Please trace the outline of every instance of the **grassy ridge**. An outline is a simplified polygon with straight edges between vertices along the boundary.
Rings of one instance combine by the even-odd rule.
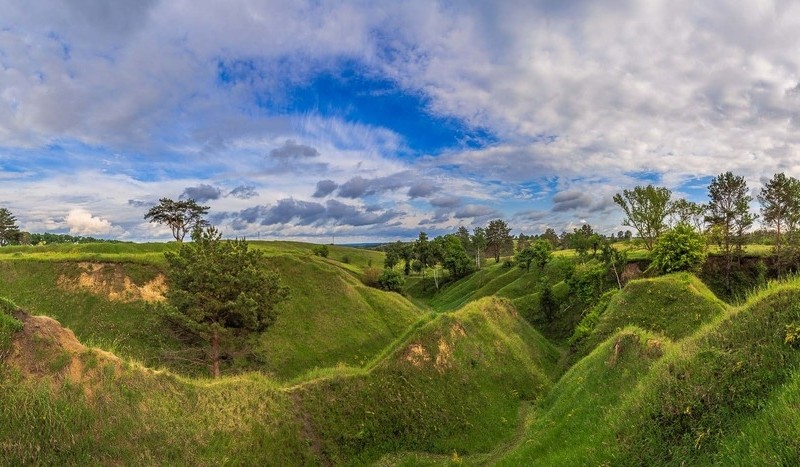
[[[512,449],[504,462],[508,464],[567,465],[577,464],[654,465],[796,465],[800,459],[795,436],[798,432],[796,401],[799,394],[800,352],[785,342],[788,327],[800,323],[800,280],[793,280],[770,288],[755,295],[742,307],[726,310],[673,343],[671,339],[635,328],[627,328],[606,340],[568,371],[545,400],[541,410],[531,421],[525,439]],[[670,276],[662,280],[686,283],[680,277]],[[638,292],[625,289],[620,296]],[[686,327],[693,320],[688,315]]]
[[[360,366],[378,354],[420,317],[422,311],[400,295],[380,291],[364,286],[358,278],[363,269],[382,262],[383,253],[338,246],[329,246],[330,254],[327,259],[312,255],[314,245],[291,242],[251,242],[251,246],[264,252],[268,266],[278,271],[292,291],[291,300],[281,304],[276,324],[250,345],[258,358],[257,364],[237,358],[231,362],[239,371],[256,370],[266,371],[283,380],[295,378],[314,368],[330,367],[338,364]],[[172,248],[175,244],[109,244],[108,243],[0,248],[0,296],[6,296],[33,313],[54,317],[77,334],[79,338],[94,345],[137,360],[150,367],[165,367],[183,374],[201,375],[207,372],[206,366],[191,353],[192,361],[181,351],[181,343],[165,328],[155,305],[141,301],[115,301],[104,295],[90,290],[65,288],[58,285],[63,276],[75,282],[84,271],[78,263],[104,254],[116,259],[98,279],[119,287],[126,276],[135,284],[142,285],[156,278],[164,267],[150,258]],[[16,261],[2,261],[14,257]]]
[[[699,279],[689,273],[678,273],[655,278],[635,280],[628,283],[622,293],[618,293],[611,297],[604,312],[598,318],[596,324],[590,334],[576,345],[572,359],[574,361],[587,354],[596,346],[617,331],[629,325],[662,334],[674,340],[678,340],[692,333],[726,311],[727,305],[716,297]]]
[[[330,367],[339,364],[361,367],[420,317],[421,311],[409,301],[397,294],[384,292],[364,286],[359,280],[327,261],[309,257],[304,258],[290,255],[268,257],[269,265],[279,271],[282,277],[292,279],[284,281],[292,291],[291,299],[278,307],[279,317],[274,326],[261,335],[256,350],[264,356],[264,368],[281,379],[290,379],[314,368]]]
[[[524,441],[502,461],[501,465],[600,465],[613,458],[613,441],[616,429],[624,423],[621,404],[648,372],[652,366],[673,344],[668,339],[634,327],[628,327],[605,341],[590,354],[575,365],[559,380],[537,411],[532,413],[528,421]]]
[[[455,449],[479,452],[511,437],[517,424],[520,401],[540,398],[548,388],[558,354],[503,301],[487,299],[454,314],[440,315],[416,330],[369,371],[331,375],[283,389],[261,375],[230,376],[217,381],[187,379],[133,365],[98,351],[44,339],[19,366],[0,364],[0,458],[12,463],[79,464],[131,462],[139,464],[178,463],[201,464],[237,463],[275,465],[313,464],[322,461],[359,463],[377,459],[383,454],[413,447],[445,453]],[[25,339],[38,339],[33,327],[26,332]],[[30,366],[49,369],[32,375]],[[63,362],[64,349],[70,349],[68,361]],[[0,331],[13,336],[15,331]]]
[[[558,352],[520,318],[507,301],[488,298],[471,304],[455,313],[439,315],[410,336],[408,340],[366,374],[329,377],[312,384],[298,386],[298,396],[302,401],[303,410],[319,440],[322,456],[336,463],[362,463],[376,460],[383,454],[401,450],[419,450],[442,453],[487,451],[512,435],[517,423],[520,401],[540,398],[551,385],[550,375],[555,371]]]

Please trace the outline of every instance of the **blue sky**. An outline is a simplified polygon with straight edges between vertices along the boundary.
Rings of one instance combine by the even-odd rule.
[[[144,222],[143,213],[161,197],[193,197],[211,207],[212,219],[226,235],[316,241],[375,241],[413,238],[422,230],[434,235],[487,224],[492,218],[506,218],[516,233],[571,230],[587,222],[606,234],[621,230],[622,214],[610,199],[621,190],[650,182],[668,187],[678,196],[705,202],[707,183],[726,169],[745,177],[754,194],[775,171],[800,177],[800,7],[793,2],[767,1],[726,2],[662,1],[555,2],[550,0],[497,2],[373,1],[138,1],[110,5],[101,0],[24,2],[11,0],[0,5],[0,205],[13,211],[23,229],[142,241],[170,239],[168,229]]]

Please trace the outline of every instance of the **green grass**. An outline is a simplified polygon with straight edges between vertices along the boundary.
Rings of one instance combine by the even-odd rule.
[[[737,436],[741,429],[765,410],[765,401],[781,391],[782,386],[790,382],[800,369],[800,352],[784,342],[787,324],[800,323],[800,281],[794,280],[771,288],[769,293],[756,295],[745,304],[706,326],[681,343],[681,351],[661,362],[642,384],[647,388],[639,399],[628,407],[630,422],[620,436],[628,460],[646,458],[652,462],[667,463],[705,464],[719,462],[724,454],[718,450],[721,441],[731,436]]]
[[[169,334],[164,332],[163,325],[156,313],[153,305],[140,301],[128,302],[116,301],[82,290],[66,290],[58,286],[60,276],[77,278],[81,271],[76,264],[46,261],[30,261],[18,262],[0,261],[0,296],[5,296],[30,313],[46,315],[57,319],[65,326],[73,330],[79,338],[101,344],[106,343],[121,355],[136,359],[152,367],[168,366],[180,371],[191,371],[179,362],[168,362],[163,360],[163,350],[179,349],[179,343]],[[160,272],[155,266],[135,263],[122,263],[118,265],[124,273],[141,281],[154,278]]]
[[[486,452],[512,436],[518,423],[520,401],[540,398],[550,385],[550,376],[555,372],[558,352],[520,318],[508,302],[487,298],[454,313],[439,315],[415,332],[400,346],[366,374],[329,377],[314,383],[299,386],[298,393],[306,413],[320,439],[324,457],[336,463],[360,464],[376,460],[383,454],[406,450],[419,450],[437,453],[464,452]]]
[[[739,430],[728,433],[721,441],[715,459],[720,462],[731,465],[754,466],[796,465],[800,459],[800,408],[800,372],[795,372],[789,381],[764,401],[764,408],[753,417],[743,423]]]
[[[172,348],[150,305],[110,301],[91,293],[58,289],[58,277],[81,272],[75,261],[102,254],[122,259],[118,268],[139,285],[153,278],[161,266],[156,261],[128,261],[130,257],[162,254],[126,245],[117,252],[59,247],[45,253],[0,250],[0,292],[14,301],[0,301],[0,457],[10,464],[318,464],[442,465],[447,464],[561,465],[795,465],[800,461],[800,351],[785,340],[800,324],[800,278],[771,283],[751,293],[741,307],[723,304],[695,277],[686,273],[633,281],[623,291],[607,295],[587,316],[587,336],[575,345],[571,368],[564,367],[559,347],[582,310],[558,316],[554,323],[544,323],[538,310],[538,287],[543,273],[493,264],[432,294],[427,281],[411,280],[411,288],[422,308],[402,296],[367,288],[358,279],[366,267],[382,267],[382,253],[335,246],[328,259],[313,256],[310,245],[287,242],[254,242],[292,289],[292,301],[282,304],[277,324],[253,343],[265,374],[244,374],[213,381],[150,370],[88,349],[75,356],[45,339],[31,339],[37,375],[7,364],[9,343],[19,335],[20,323],[8,314],[20,307],[67,321],[79,337],[152,365],[163,363],[161,352]],[[570,291],[562,279],[567,260],[555,261],[544,272],[562,302]],[[83,363],[81,380],[63,380],[74,367],[75,357]]]
[[[260,337],[256,350],[263,358],[263,368],[282,380],[291,379],[312,369],[341,365],[362,366],[400,335],[421,316],[421,310],[399,294],[385,292],[365,286],[357,279],[326,260],[313,257],[299,257],[292,254],[268,257],[269,265],[279,271],[282,277],[292,279],[284,281],[291,288],[291,299],[279,305],[277,322]]]
[[[624,423],[621,404],[648,372],[652,366],[673,344],[669,340],[640,329],[629,327],[616,334],[599,346],[589,355],[571,368],[557,383],[537,410],[531,413],[526,422],[526,432],[519,445],[502,460],[501,465],[601,465],[609,460],[609,454],[613,452],[613,439],[619,426]]]
[[[678,340],[692,333],[708,322],[725,312],[727,305],[715,297],[711,291],[696,277],[687,273],[677,273],[650,279],[631,280],[622,291],[611,297],[605,310],[598,318],[593,330],[581,341],[575,344],[572,362],[589,353],[594,347],[617,331],[629,325],[637,326],[643,329],[663,334],[673,340]]]
[[[412,331],[368,371],[331,370],[301,384],[282,388],[263,376],[254,374],[223,378],[216,381],[183,378],[115,360],[89,349],[70,356],[81,361],[84,368],[79,381],[32,377],[4,364],[0,368],[0,457],[10,464],[215,464],[228,463],[280,465],[369,462],[391,452],[418,448],[439,453],[488,451],[513,436],[518,425],[521,401],[539,399],[549,387],[559,354],[514,312],[507,301],[488,298],[455,313],[435,316]],[[36,363],[51,369],[64,364],[57,342],[42,341],[52,349],[40,353]]]
[[[165,374],[157,374],[129,364],[116,369],[114,363],[102,361],[85,382],[53,386],[47,379],[32,380],[21,377],[10,368],[0,367],[0,456],[6,465],[71,465],[126,464],[216,465],[234,462],[245,465],[290,465],[314,462],[314,457],[302,433],[302,424],[295,414],[290,396],[272,385],[262,377],[227,378],[216,382],[192,381]],[[92,358],[89,351],[82,359]]]
[[[262,370],[281,380],[293,379],[313,369],[340,365],[361,366],[378,354],[421,316],[422,311],[404,297],[364,286],[360,281],[360,270],[382,261],[383,253],[331,245],[329,258],[314,257],[311,250],[314,245],[290,242],[251,242],[252,246],[264,252],[268,266],[278,271],[292,291],[290,300],[279,305],[279,315],[275,324],[250,345],[258,360],[232,359],[228,371]],[[105,296],[86,290],[68,290],[57,285],[62,275],[76,280],[83,271],[76,261],[63,261],[64,255],[81,255],[80,259],[92,258],[96,254],[120,255],[101,279],[119,283],[124,275],[139,286],[153,279],[163,270],[163,266],[145,261],[127,261],[130,255],[145,256],[171,248],[173,244],[92,244],[60,245],[14,248],[41,251],[48,260],[0,261],[0,296],[7,296],[31,313],[52,316],[74,331],[80,339],[153,367],[165,367],[182,374],[201,375],[208,371],[198,352],[184,352],[182,345],[163,323],[155,305],[139,301],[127,302],[110,300]],[[349,263],[341,262],[345,255]]]

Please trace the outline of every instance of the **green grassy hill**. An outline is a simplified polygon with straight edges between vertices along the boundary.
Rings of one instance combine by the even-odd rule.
[[[160,326],[151,302],[161,270],[154,247],[143,247],[141,262],[134,247],[117,253],[125,262],[97,264],[97,250],[0,253],[0,291],[29,312],[50,314],[75,331],[75,336],[51,319],[22,314],[12,302],[0,301],[0,458],[9,463],[82,464],[310,464],[444,465],[453,463],[503,465],[798,465],[800,457],[800,278],[771,284],[736,307],[720,302],[697,277],[685,273],[632,281],[622,290],[606,294],[585,316],[571,350],[562,338],[574,323],[572,314],[545,324],[538,319],[538,285],[546,278],[562,301],[569,293],[561,263],[537,272],[491,265],[434,293],[427,282],[411,280],[415,300],[434,311],[425,311],[400,295],[367,288],[358,279],[365,268],[382,263],[381,253],[334,247],[329,258],[314,257],[308,244],[256,242],[292,289],[293,300],[282,305],[276,325],[251,343],[264,373],[243,373],[213,381],[185,371],[156,370],[179,345]],[[91,346],[115,350],[122,358]]]
[[[429,318],[367,368],[334,370],[290,386],[280,386],[257,374],[221,378],[217,381],[183,378],[164,371],[154,371],[82,345],[53,319],[16,314],[25,326],[21,329],[5,311],[0,330],[2,364],[0,372],[0,457],[9,462],[70,464],[130,462],[214,464],[233,459],[238,463],[296,464],[303,463],[360,463],[376,460],[386,453],[411,449],[443,453],[454,451],[478,454],[510,439],[518,426],[521,402],[540,399],[550,387],[559,353],[518,316],[507,301],[486,298],[457,312]]]
[[[178,341],[164,326],[156,310],[156,304],[144,300],[158,296],[158,284],[161,279],[163,252],[175,246],[152,244],[94,244],[62,245],[4,248],[0,250],[0,296],[5,296],[32,313],[51,316],[74,331],[79,338],[94,345],[140,361],[149,367],[165,367],[187,374],[203,374],[206,370],[204,366],[189,362]],[[243,370],[257,369],[268,372],[280,379],[295,378],[314,368],[334,366],[338,364],[359,366],[374,357],[422,316],[422,311],[402,296],[377,290],[363,285],[359,279],[361,272],[372,264],[382,264],[383,253],[331,245],[329,258],[314,256],[311,251],[314,245],[291,242],[252,242],[253,247],[264,251],[268,266],[278,271],[292,291],[291,299],[279,305],[279,317],[274,326],[265,332],[252,348],[260,360],[257,366],[238,360],[229,363]]]
[[[608,302],[595,311],[596,316],[590,317],[597,322],[587,336],[575,346],[573,362],[587,354],[596,346],[617,331],[629,325],[637,326],[643,329],[661,334],[675,340],[680,339],[696,331],[699,327],[725,312],[728,306],[720,300],[696,277],[687,273],[677,273],[649,279],[634,280],[627,284],[623,292],[613,295]]]

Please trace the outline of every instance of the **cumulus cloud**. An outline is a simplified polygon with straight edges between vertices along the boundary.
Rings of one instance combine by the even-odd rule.
[[[219,199],[222,195],[221,189],[208,184],[201,184],[197,186],[185,188],[180,198],[193,199],[199,203],[206,202],[206,201]]]
[[[271,158],[283,160],[297,159],[319,157],[320,155],[319,151],[315,148],[305,145],[296,143],[294,140],[287,140],[283,146],[271,150],[269,154]]]
[[[300,195],[324,177],[346,180],[340,187],[329,179],[318,182],[314,199],[337,193],[344,201],[377,203],[405,211],[408,199],[429,198],[431,207],[407,221],[415,225],[420,218],[447,222],[438,208],[467,218],[493,207],[505,214],[515,211],[506,195],[525,191],[491,186],[541,184],[544,194],[535,209],[549,212],[550,218],[526,220],[567,224],[586,215],[589,222],[617,226],[602,214],[612,209],[607,192],[595,194],[578,186],[590,177],[619,190],[640,183],[637,173],[648,171],[673,190],[689,181],[732,169],[754,183],[779,171],[799,177],[800,121],[800,57],[792,45],[800,42],[800,4],[791,2],[658,0],[643,2],[417,2],[236,4],[136,1],[110,7],[100,0],[44,2],[0,2],[0,136],[5,164],[53,183],[61,174],[74,175],[84,168],[102,166],[107,177],[136,174],[134,182],[121,184],[116,204],[131,223],[141,220],[141,209],[161,193],[177,193],[200,178],[239,180],[254,174],[265,199],[278,200]],[[354,118],[359,109],[317,109],[295,113],[293,97],[320,76],[339,76],[343,56],[368,78],[392,83],[407,96],[424,96],[424,112],[469,128],[485,129],[486,139],[452,141],[416,154],[408,148],[402,125]],[[53,218],[48,202],[66,213],[69,200],[50,197],[36,206],[24,198],[31,175],[4,181],[3,199],[47,218],[29,222],[46,227]],[[256,191],[236,188],[225,194],[221,188],[203,184],[185,189],[184,195],[203,200],[254,197]],[[314,206],[286,205],[271,214],[295,211],[297,223],[313,217]],[[420,175],[446,176],[449,184],[428,183]],[[83,188],[71,188],[66,195],[85,196]],[[258,220],[268,214],[253,207]]]
[[[316,190],[312,196],[315,198],[321,198],[327,196],[331,193],[338,188],[338,184],[332,180],[327,179],[318,181],[316,185]]]
[[[360,176],[356,176],[346,182],[339,187],[338,195],[347,198],[358,198],[364,196],[371,188],[372,182]]]
[[[396,219],[405,213],[396,210],[375,209],[375,207],[361,207],[348,204],[335,200],[329,200],[324,204],[290,198],[285,198],[277,201],[274,205],[264,206],[257,206],[243,210],[234,216],[237,225],[240,229],[245,227],[249,224],[259,224],[265,226],[292,224],[302,226],[339,225],[359,227],[386,223]]]
[[[412,174],[409,171],[397,173],[383,177],[368,179],[361,176],[357,176],[353,177],[346,182],[340,185],[337,193],[339,197],[354,199],[386,192],[396,190],[409,185]]]
[[[259,195],[254,186],[248,185],[242,185],[236,187],[229,192],[226,196],[231,196],[235,198],[242,199],[249,199],[255,197]]]
[[[128,205],[139,208],[148,207],[149,207],[155,204],[154,202],[135,199],[129,199],[127,202]]]
[[[110,221],[93,215],[84,209],[74,209],[69,212],[64,221],[69,229],[69,232],[74,235],[105,235],[111,233],[114,227]]]
[[[454,196],[440,196],[429,200],[430,204],[435,207],[440,208],[453,208],[462,205],[462,199],[458,197]]]
[[[592,197],[583,192],[577,191],[564,191],[558,193],[552,197],[552,202],[553,204],[552,211],[559,212],[591,207],[592,201]]]
[[[408,196],[413,199],[423,197],[427,197],[439,191],[440,187],[430,181],[426,180],[415,184],[410,187],[408,192]]]
[[[470,204],[458,209],[454,214],[455,219],[461,219],[475,217],[481,217],[493,215],[499,215],[496,210],[488,206],[482,205]]]

